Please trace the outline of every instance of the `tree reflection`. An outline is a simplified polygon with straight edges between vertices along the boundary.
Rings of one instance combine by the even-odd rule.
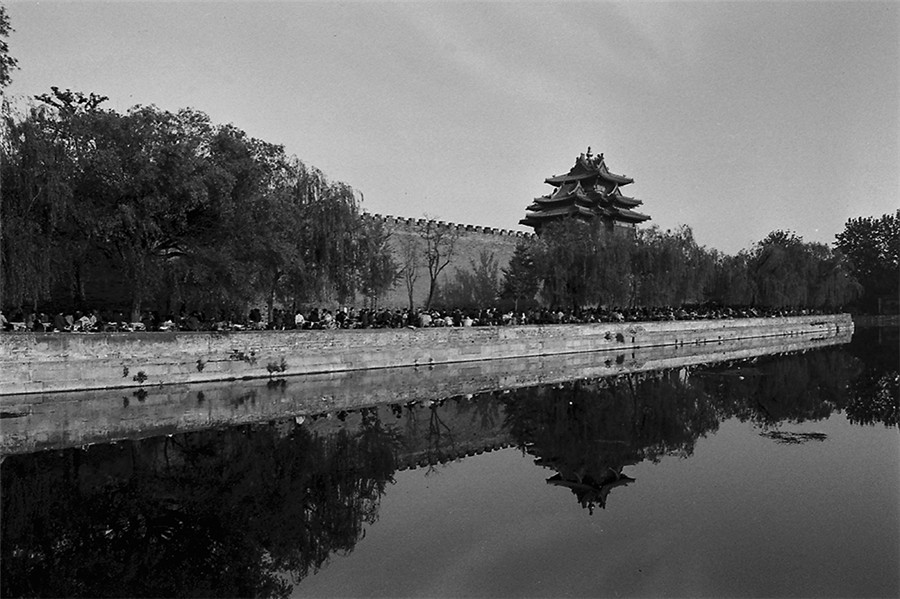
[[[848,418],[852,423],[864,425],[882,424],[888,427],[900,427],[900,371],[898,371],[898,329],[888,327],[858,329],[850,347],[851,351],[861,358],[861,371],[849,387],[850,399],[845,411]]]
[[[851,388],[851,399],[846,409],[847,418],[853,423],[870,425],[880,423],[888,427],[897,427],[900,423],[900,373],[896,371],[881,373],[866,370],[856,381]]]
[[[859,362],[841,349],[833,348],[827,350],[761,357],[750,360],[698,369],[695,381],[716,398],[721,419],[733,417],[765,427],[770,427],[785,422],[797,423],[824,419],[846,406],[846,387],[860,369]]]
[[[664,455],[690,457],[699,438],[717,430],[720,421],[731,418],[752,422],[763,429],[767,437],[781,443],[820,440],[815,433],[793,434],[768,430],[782,423],[824,419],[847,405],[847,387],[860,368],[860,362],[840,349],[764,357],[650,373],[633,374],[514,391],[504,399],[508,427],[518,448],[535,457],[536,463],[556,471],[546,482],[571,489],[585,509],[605,508],[611,490],[634,481],[623,470],[644,460],[657,461]]]
[[[306,428],[259,426],[73,450],[9,458],[3,463],[2,524],[3,596],[286,596],[295,582],[323,565],[332,553],[349,553],[363,534],[364,525],[375,522],[380,498],[395,469],[394,436],[369,415],[354,434],[343,429],[327,436],[312,435]]]
[[[623,473],[624,467],[646,460],[657,460],[664,455],[691,455],[697,438],[718,427],[718,415],[703,391],[682,383],[687,371],[683,369],[663,372],[575,382],[514,392],[504,400],[509,429],[519,448],[535,457],[536,463],[557,471],[547,483],[569,487],[583,506],[593,513],[595,507],[604,508],[610,491],[634,480]]]

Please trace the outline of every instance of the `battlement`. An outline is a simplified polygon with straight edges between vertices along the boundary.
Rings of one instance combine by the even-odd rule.
[[[423,228],[428,224],[442,228],[454,229],[462,233],[471,233],[508,238],[532,238],[536,235],[532,232],[526,232],[507,229],[468,224],[457,223],[421,218],[410,218],[368,213],[363,213],[363,218],[374,220],[389,226],[416,229]]]
[[[479,443],[475,442],[458,444],[454,446],[437,450],[421,450],[407,454],[398,457],[397,471],[403,471],[436,466],[474,456],[510,448],[515,446],[512,442],[506,439],[486,439]]]

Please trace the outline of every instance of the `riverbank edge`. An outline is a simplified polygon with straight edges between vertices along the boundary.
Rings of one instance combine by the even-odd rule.
[[[820,349],[850,342],[853,332],[846,330],[830,338],[817,335],[746,339],[697,345],[652,347],[629,351],[604,351],[399,368],[359,370],[272,379],[154,386],[131,390],[113,389],[43,394],[10,395],[0,398],[4,420],[0,429],[0,456],[18,454],[229,427],[345,413],[379,406],[437,402],[454,397],[471,397],[483,393],[501,393],[520,388],[623,376],[642,376],[676,368],[683,379],[697,366]]]
[[[352,330],[130,333],[53,334],[49,333],[13,333],[0,335],[0,395],[65,392],[243,380],[411,366],[422,366],[612,350],[623,351],[650,347],[696,345],[742,339],[812,335],[827,338],[854,329],[850,314],[809,316],[690,321],[668,321],[492,327]]]

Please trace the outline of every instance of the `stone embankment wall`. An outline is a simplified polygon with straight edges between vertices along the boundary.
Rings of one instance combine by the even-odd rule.
[[[569,381],[649,372],[778,353],[805,350],[850,342],[853,329],[843,329],[829,337],[817,332],[776,337],[763,337],[699,344],[658,346],[646,348],[438,364],[426,367],[406,367],[314,374],[306,376],[230,382],[160,385],[130,389],[113,389],[59,393],[33,393],[0,397],[3,418],[0,430],[0,457],[7,455],[220,428],[396,404],[439,402],[443,399]],[[457,430],[455,440],[476,451],[505,444],[503,436],[478,431],[469,437]],[[340,420],[319,420],[320,426]]]
[[[829,337],[854,329],[850,315],[841,315],[701,321],[679,321],[457,328],[232,332],[112,333],[82,334],[10,333],[0,335],[0,395],[137,387],[340,372],[410,366],[425,367],[434,365],[602,351],[626,352],[637,348],[715,343],[729,340],[807,335]]]
[[[507,266],[517,244],[524,239],[532,238],[534,233],[504,229],[435,221],[430,221],[436,226],[457,237],[454,251],[451,261],[438,278],[439,286],[455,279],[457,270],[467,271],[472,269],[471,264],[479,264],[481,253],[492,254],[500,269]],[[403,244],[411,241],[422,244],[422,234],[428,220],[377,215],[369,215],[369,218],[380,220],[391,233],[390,244],[394,258],[398,265],[403,266]],[[408,306],[408,293],[405,283],[402,279],[397,281],[396,285],[379,300],[380,305],[392,308]],[[413,291],[415,306],[423,306],[428,296],[429,276],[426,265],[420,264],[417,270],[417,277]]]

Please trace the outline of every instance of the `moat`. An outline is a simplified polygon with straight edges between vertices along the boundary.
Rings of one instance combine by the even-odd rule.
[[[544,364],[547,384],[503,386],[510,373],[459,373],[491,391],[473,394],[460,386],[383,396],[360,408],[337,406],[324,379],[296,406],[296,384],[272,379],[242,393],[239,382],[228,393],[186,392],[184,413],[191,417],[221,410],[249,415],[186,431],[186,424],[95,442],[113,429],[111,415],[96,408],[107,396],[82,401],[91,407],[92,426],[72,425],[65,443],[38,451],[6,447],[0,470],[2,509],[2,596],[448,596],[885,596],[900,595],[900,435],[898,431],[898,350],[896,329],[857,328],[850,343],[794,346],[748,358],[739,353],[658,370],[607,366]],[[172,408],[157,398],[129,391],[115,395],[115,412]],[[358,398],[381,391],[367,379],[351,395]],[[0,422],[8,432],[20,415],[9,411]],[[395,381],[412,390],[411,378]]]

